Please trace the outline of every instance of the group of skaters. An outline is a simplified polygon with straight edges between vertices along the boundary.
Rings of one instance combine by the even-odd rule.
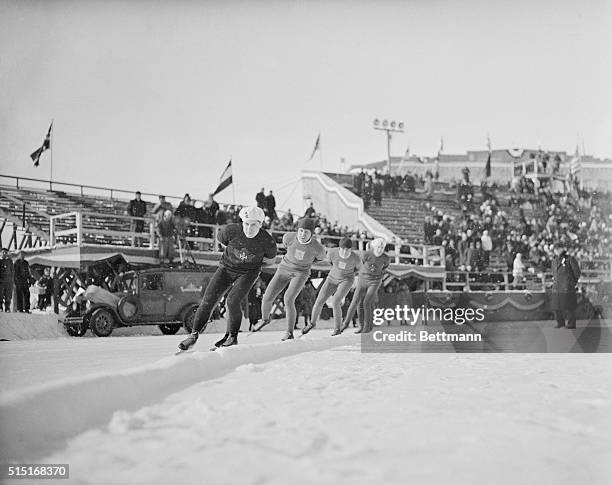
[[[287,318],[287,329],[281,341],[293,340],[296,318],[296,299],[309,278],[312,265],[318,261],[326,261],[331,265],[331,269],[314,303],[310,320],[300,333],[306,334],[316,327],[324,303],[333,296],[334,335],[338,335],[347,329],[356,311],[360,310],[360,324],[356,333],[366,333],[371,331],[373,326],[372,315],[378,292],[385,271],[389,264],[389,258],[385,253],[386,241],[380,237],[371,241],[368,248],[361,256],[354,251],[351,240],[346,237],[342,238],[338,247],[327,250],[315,237],[315,219],[306,216],[298,221],[296,232],[286,233],[282,241],[286,251],[262,297],[261,310],[262,321],[252,328],[256,333],[270,323],[273,304],[278,295],[285,290],[283,299]],[[200,333],[204,331],[215,307],[227,291],[226,302],[228,320],[226,333],[213,348],[237,345],[242,318],[241,301],[246,297],[258,278],[263,267],[273,266],[276,260],[277,248],[275,240],[262,226],[266,216],[262,208],[254,206],[243,208],[240,214],[241,223],[234,223],[223,226],[218,233],[217,239],[224,249],[219,265],[208,285],[194,317],[192,332],[179,345],[180,350],[187,350],[196,343]],[[342,302],[358,278],[352,301],[343,320],[342,313]]]

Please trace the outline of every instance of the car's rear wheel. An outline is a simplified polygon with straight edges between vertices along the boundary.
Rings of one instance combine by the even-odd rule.
[[[173,335],[177,333],[181,327],[181,325],[179,324],[160,324],[159,327],[161,331],[164,335]]]
[[[115,321],[114,317],[110,311],[101,307],[100,309],[94,311],[90,319],[89,325],[92,331],[96,336],[101,337],[105,337],[109,336],[112,332],[114,327]]]
[[[186,331],[186,332],[190,333],[192,331],[193,327],[194,318],[198,307],[194,306],[189,308],[185,311],[182,321],[183,319],[183,326]]]

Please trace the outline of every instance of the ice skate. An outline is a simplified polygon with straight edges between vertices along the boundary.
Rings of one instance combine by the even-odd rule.
[[[188,350],[197,342],[199,335],[197,332],[194,332],[189,335],[186,339],[179,343],[178,348],[179,352],[183,352]]]
[[[281,341],[284,341],[294,339],[293,333],[288,331],[287,331],[281,339]]]
[[[265,319],[263,319],[260,323],[253,326],[253,329],[251,333],[254,333],[260,331],[260,330],[271,322],[271,318],[269,317]]]
[[[360,334],[364,332],[364,331],[363,327],[359,327],[358,330],[357,329],[354,333],[356,334]]]
[[[213,351],[217,350],[217,348],[221,347],[225,343],[229,336],[229,334],[225,334],[219,341],[215,342],[214,347],[213,347],[209,350]]]
[[[314,327],[315,326],[309,323],[301,330],[302,335],[305,335],[311,331]]]
[[[238,340],[236,335],[229,335],[224,341],[221,345],[221,347],[226,347],[233,346],[238,344]]]
[[[334,329],[333,334],[332,332],[331,336],[336,336],[341,334],[342,333],[342,329]]]

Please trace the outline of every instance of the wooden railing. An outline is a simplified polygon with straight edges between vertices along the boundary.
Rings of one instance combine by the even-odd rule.
[[[139,246],[151,249],[157,247],[157,237],[155,229],[155,220],[152,218],[102,214],[84,211],[76,211],[50,217],[49,238],[51,247],[63,244],[113,244],[121,246]],[[444,248],[440,246],[414,245],[405,245],[393,242],[387,245],[387,252],[393,264],[443,267],[445,260]],[[220,246],[217,240],[217,234],[221,226],[211,224],[189,223],[180,235],[181,241],[186,241],[194,248],[206,251],[220,251]],[[319,235],[320,239],[325,245],[338,246],[341,236]],[[370,239],[353,237],[353,246],[359,250],[365,250]],[[286,232],[272,229],[270,231],[281,248],[282,237]],[[143,232],[134,231],[137,220],[143,223]],[[211,237],[205,237],[197,234],[209,233]]]

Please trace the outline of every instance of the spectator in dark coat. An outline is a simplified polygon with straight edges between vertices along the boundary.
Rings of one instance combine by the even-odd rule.
[[[316,296],[316,292],[310,280],[308,280],[299,294],[296,300],[296,315],[295,328],[298,329],[298,321],[301,314],[304,318],[304,326],[306,327],[309,323],[314,303]]]
[[[220,208],[218,203],[214,200],[214,198],[213,194],[209,194],[208,200],[206,201],[205,205],[205,209],[210,215],[210,219],[214,221],[216,218],[217,212],[218,212]]]
[[[17,311],[20,312],[30,313],[30,286],[32,277],[28,261],[24,259],[24,255],[23,252],[19,252],[18,258],[14,264],[14,277],[16,296]]]
[[[309,206],[306,210],[304,216],[306,218],[316,218],[316,212],[313,206],[313,202],[310,202]]]
[[[379,178],[373,185],[372,189],[373,199],[375,203],[376,206],[381,206],[382,204],[382,197],[383,187],[382,183]]]
[[[134,199],[130,201],[127,210],[127,214],[134,217],[144,217],[146,214],[146,203],[141,199],[141,195],[140,191],[136,191]],[[144,220],[131,220],[131,231],[140,233],[144,231]]]
[[[6,312],[10,312],[10,309],[13,291],[14,277],[14,265],[12,260],[9,255],[8,250],[2,247],[0,259],[0,310],[4,310]]]
[[[567,328],[576,328],[576,314],[577,298],[576,287],[581,274],[580,268],[576,259],[568,254],[564,246],[555,246],[555,257],[552,263],[553,283],[552,308],[555,312],[557,322],[556,328],[565,327],[565,313],[568,313]]]
[[[262,187],[260,192],[256,194],[256,195],[255,199],[258,207],[265,211],[266,211],[266,197],[264,192],[264,188]]]
[[[194,211],[194,207],[191,199],[189,194],[185,194],[184,199],[180,203],[176,210],[175,210],[174,214],[182,218],[188,218],[193,221]]]
[[[272,220],[276,219],[276,210],[275,212],[276,203],[272,190],[270,190],[268,196],[266,196],[266,203],[265,201],[266,207],[265,212],[268,217]]]

